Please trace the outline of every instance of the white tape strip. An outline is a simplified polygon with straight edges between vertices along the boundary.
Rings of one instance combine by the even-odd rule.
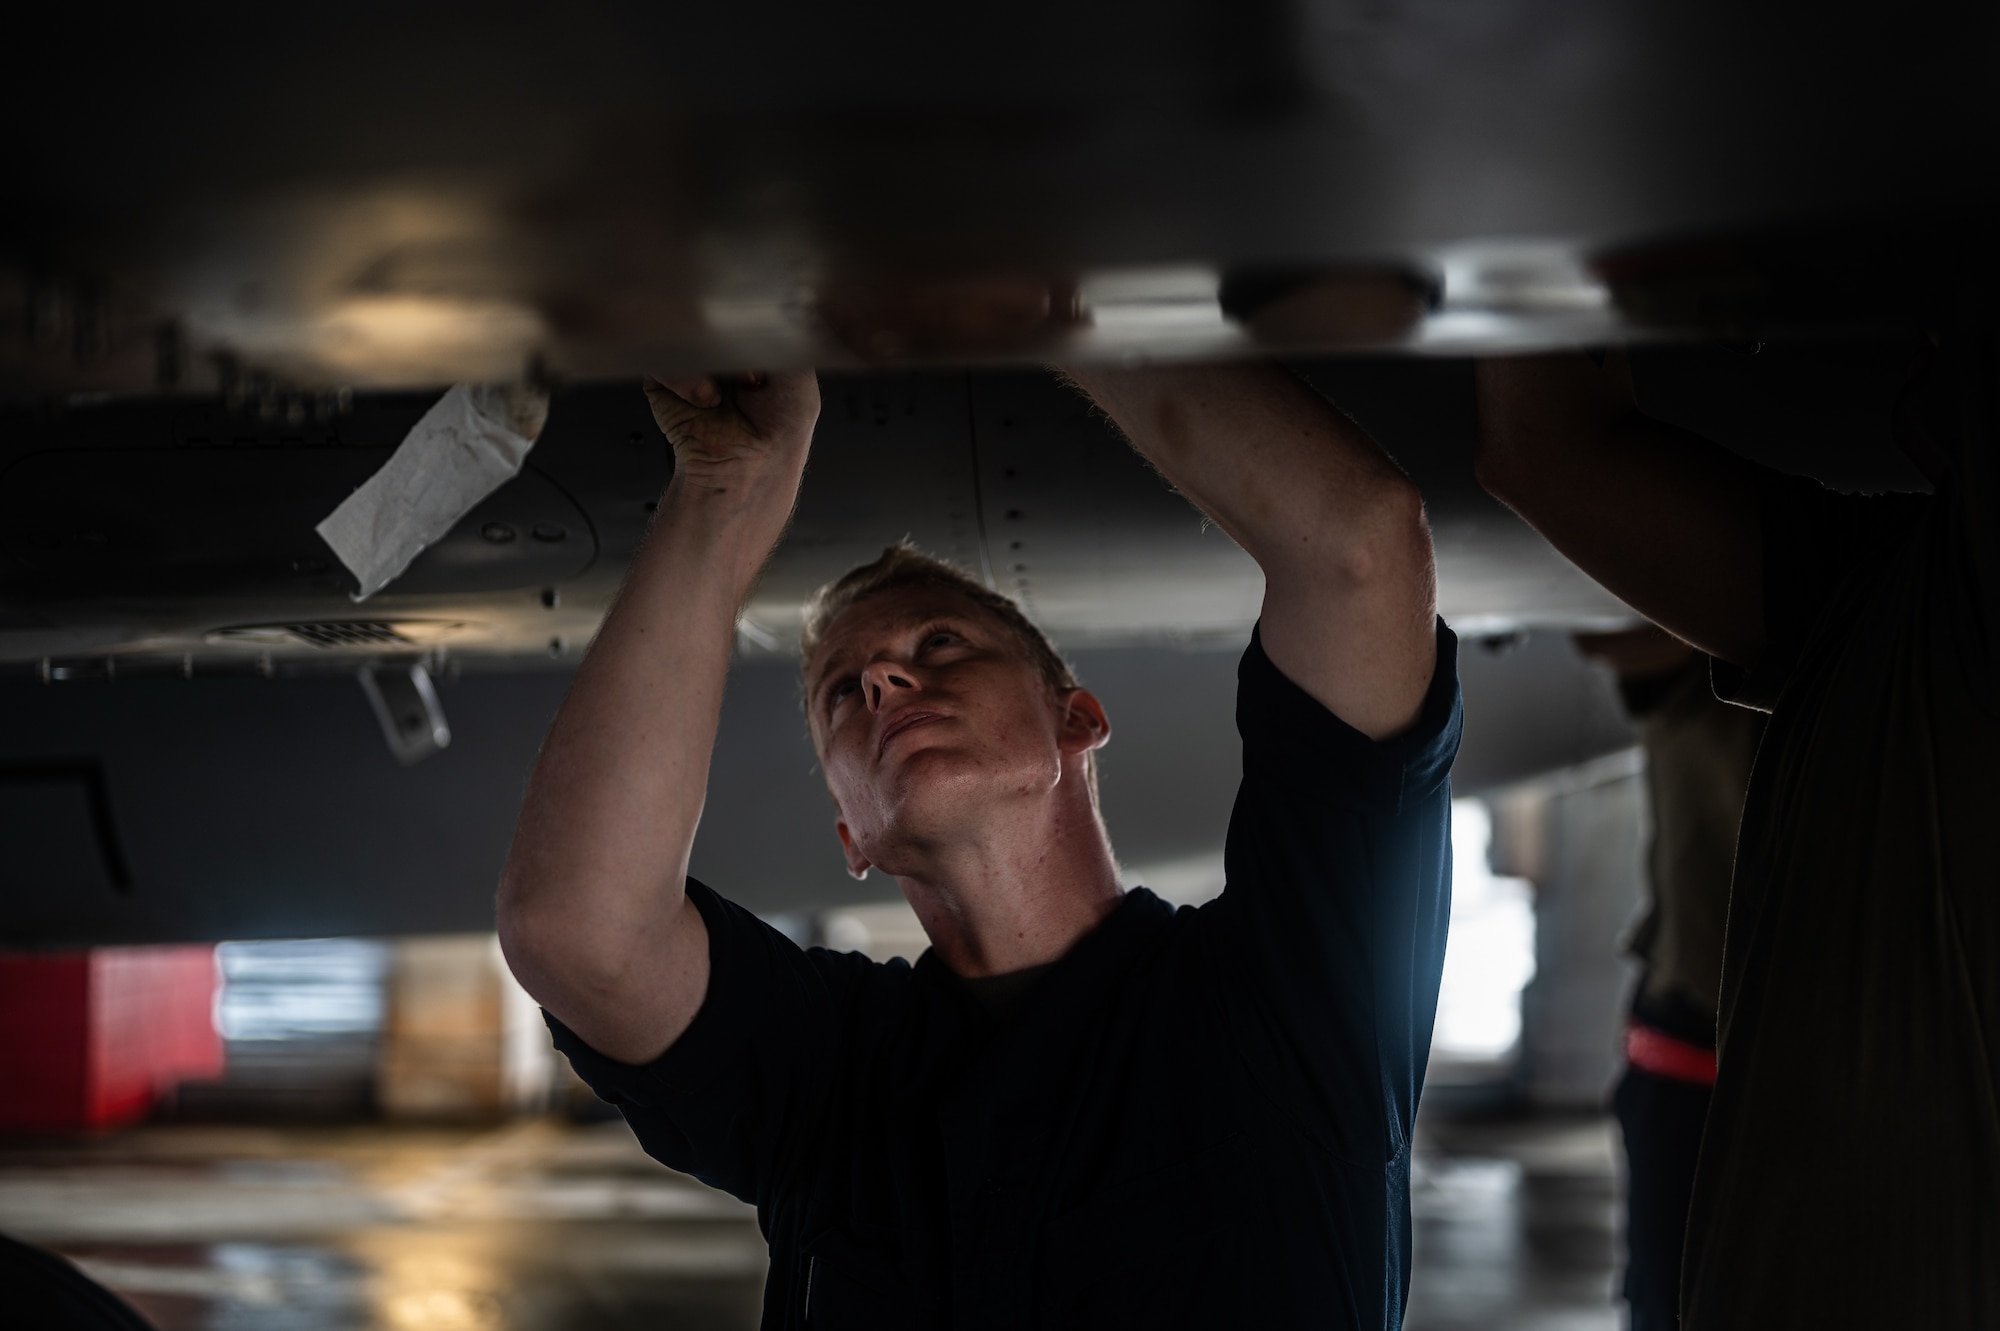
[[[517,473],[547,418],[547,393],[529,387],[460,385],[452,387],[412,429],[389,460],[316,528],[361,584],[354,600],[365,600],[400,575],[423,549],[441,537],[483,499]]]

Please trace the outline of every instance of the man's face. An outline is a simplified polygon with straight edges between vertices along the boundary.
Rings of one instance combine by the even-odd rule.
[[[878,866],[893,874],[914,855],[961,837],[976,837],[1004,802],[1046,796],[1068,768],[1072,780],[1083,781],[1083,756],[1109,733],[1095,700],[1080,689],[1054,695],[1016,634],[967,597],[945,589],[904,588],[866,598],[837,618],[808,664],[806,702],[811,732],[840,815],[839,829],[852,870]]]

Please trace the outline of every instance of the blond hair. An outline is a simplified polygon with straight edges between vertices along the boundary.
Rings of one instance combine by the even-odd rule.
[[[1015,600],[993,590],[957,565],[932,557],[905,540],[886,548],[878,559],[856,567],[816,591],[806,602],[800,640],[802,677],[835,621],[860,602],[883,593],[911,588],[929,588],[953,593],[969,600],[1000,623],[1019,643],[1052,695],[1080,687],[1074,671],[1045,633],[1024,614]],[[1086,754],[1086,777],[1094,807],[1097,799],[1095,754]]]

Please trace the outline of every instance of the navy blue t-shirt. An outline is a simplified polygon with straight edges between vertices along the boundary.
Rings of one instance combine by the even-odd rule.
[[[764,1328],[1281,1327],[1397,1327],[1409,1291],[1409,1150],[1434,1017],[1450,909],[1449,771],[1461,733],[1454,636],[1439,622],[1435,680],[1412,729],[1378,744],[1346,725],[1274,668],[1254,636],[1240,666],[1237,712],[1245,769],[1226,840],[1226,890],[1213,902],[1177,910],[1138,888],[1003,1015],[995,1016],[928,951],[914,966],[799,946],[697,882],[688,884],[712,940],[710,989],[692,1025],[658,1061],[637,1068],[605,1059],[552,1019],[557,1043],[599,1095],[618,1105],[652,1156],[754,1204],[772,1253]]]

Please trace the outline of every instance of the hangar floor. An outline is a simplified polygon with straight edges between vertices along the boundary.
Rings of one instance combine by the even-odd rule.
[[[0,1230],[63,1251],[168,1331],[563,1331],[573,1328],[745,1331],[756,1326],[765,1251],[749,1208],[647,1161],[620,1124],[581,1126],[542,1119],[485,1131],[172,1125],[92,1141],[0,1144]],[[1615,1181],[1612,1126],[1593,1117],[1426,1124],[1414,1196],[1418,1248],[1409,1331],[1614,1331]]]

